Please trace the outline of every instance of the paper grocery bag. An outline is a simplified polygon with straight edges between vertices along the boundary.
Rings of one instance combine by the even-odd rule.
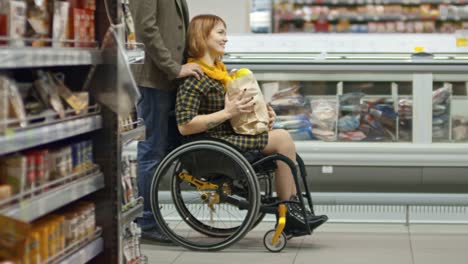
[[[245,93],[245,97],[254,97],[253,101],[255,104],[253,113],[241,114],[235,117],[230,120],[232,126],[235,132],[239,134],[250,135],[256,135],[268,131],[268,124],[269,118],[266,104],[259,86],[253,74],[248,74],[248,75],[235,79],[227,83],[227,93],[230,100],[237,97],[244,89],[247,89]]]

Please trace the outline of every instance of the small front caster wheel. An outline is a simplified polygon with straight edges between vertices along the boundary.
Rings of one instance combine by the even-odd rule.
[[[264,242],[264,246],[271,252],[278,252],[282,251],[285,247],[287,243],[286,235],[282,232],[278,240],[275,244],[272,243],[275,232],[274,228],[273,230],[270,230],[265,234],[263,242]]]

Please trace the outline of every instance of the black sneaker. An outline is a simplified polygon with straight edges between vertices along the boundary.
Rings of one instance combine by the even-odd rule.
[[[319,215],[321,216],[314,215],[308,210],[306,208],[306,217],[304,220],[304,214],[302,209],[299,203],[295,202],[286,203],[288,210],[286,218],[286,225],[284,231],[287,235],[300,236],[309,234],[307,229],[306,224],[308,225],[311,231],[312,231],[319,226],[326,222],[329,218],[325,215]]]
[[[142,241],[145,240],[150,242],[164,244],[173,244],[173,241],[165,234],[158,229],[160,228],[153,228],[153,229],[142,231],[141,235]]]

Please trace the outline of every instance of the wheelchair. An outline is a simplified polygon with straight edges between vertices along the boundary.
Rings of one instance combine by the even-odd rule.
[[[266,214],[275,214],[277,218],[275,228],[266,232],[263,241],[265,247],[272,252],[279,252],[285,248],[288,239],[299,236],[310,235],[314,229],[328,220],[327,215],[318,216],[314,214],[312,201],[306,181],[306,171],[302,159],[297,155],[298,170],[295,163],[285,156],[278,154],[266,156],[258,152],[241,153],[235,146],[217,139],[198,139],[182,145],[170,152],[161,162],[157,168],[151,184],[151,205],[154,216],[161,228],[172,241],[190,250],[205,251],[222,250],[242,239],[248,232],[259,224]],[[298,197],[297,201],[278,201],[273,192],[273,178],[277,160],[285,162],[290,168],[295,179]],[[301,208],[302,218],[307,220],[293,228],[287,228],[287,203],[293,203]]]

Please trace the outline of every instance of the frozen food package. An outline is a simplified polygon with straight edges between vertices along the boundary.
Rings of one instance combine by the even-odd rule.
[[[345,115],[338,120],[338,131],[351,131],[355,130],[359,127],[360,123],[360,116],[358,115]]]
[[[447,99],[449,98],[452,92],[452,89],[451,85],[444,85],[443,87],[436,89],[438,90],[433,91],[432,96],[433,104],[441,104],[446,103]]]
[[[37,47],[46,46],[48,43],[43,39],[47,39],[51,37],[50,31],[51,19],[51,15],[49,9],[49,0],[27,0],[27,28],[26,37],[34,39],[31,43],[32,46]]]
[[[269,117],[267,107],[260,88],[256,79],[252,73],[242,76],[238,77],[227,83],[227,94],[231,101],[239,94],[246,89],[245,96],[248,97],[253,97],[253,102],[255,102],[254,111],[250,113],[239,115],[229,120],[235,132],[239,134],[252,135],[256,135],[268,131]]]
[[[56,0],[54,3],[54,9],[52,25],[52,36],[53,40],[52,47],[61,47],[68,46],[64,40],[67,40],[69,35],[68,29],[69,18],[68,13],[69,15],[69,10],[70,6],[69,2],[65,1],[60,1]]]
[[[337,119],[337,115],[336,102],[331,101],[323,99],[316,99],[310,101],[311,107],[312,112],[310,118],[311,122],[316,126],[326,130],[334,131],[335,123]]]
[[[274,94],[273,93],[272,100],[288,97],[294,97],[294,95],[300,95],[299,89],[300,91],[300,86],[296,85],[294,86],[288,87],[290,88],[280,90]]]

